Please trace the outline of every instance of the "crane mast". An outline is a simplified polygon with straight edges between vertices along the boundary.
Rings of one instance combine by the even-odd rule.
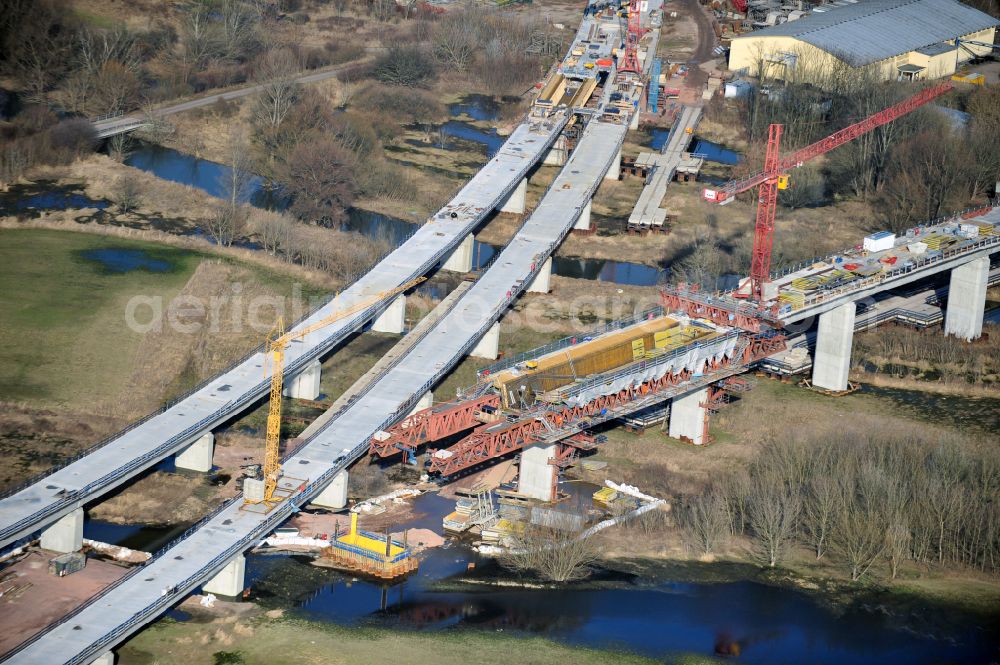
[[[638,57],[639,42],[642,36],[641,21],[641,5],[640,0],[630,0],[625,47],[625,51],[622,60],[618,65],[617,69],[619,73],[631,72],[637,74],[641,73]]]

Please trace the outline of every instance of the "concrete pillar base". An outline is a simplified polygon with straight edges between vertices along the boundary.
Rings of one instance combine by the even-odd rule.
[[[443,269],[456,272],[465,273],[469,272],[472,268],[474,238],[472,234],[468,234],[455,249],[443,265]]]
[[[604,180],[620,180],[621,174],[621,168],[622,152],[620,148],[614,160],[605,175]],[[637,120],[638,116],[637,112],[633,117]]]
[[[944,328],[945,333],[967,341],[979,338],[982,332],[986,293],[989,273],[989,257],[980,257],[952,270],[951,274]]]
[[[47,550],[60,553],[76,552],[82,548],[84,513],[83,508],[78,508],[64,516],[43,530],[40,541],[41,548]]]
[[[588,200],[579,217],[573,226],[573,230],[578,231],[592,231],[593,229],[591,225],[591,216],[592,202]]]
[[[526,200],[527,178],[523,178],[500,208],[500,212],[519,214],[524,214],[526,207]]]
[[[202,472],[210,472],[213,466],[214,444],[214,436],[211,432],[207,432],[175,456],[175,468]]]
[[[544,165],[564,166],[568,159],[568,148],[565,136],[560,135],[553,144],[551,148],[547,151],[543,161]]]
[[[320,393],[321,371],[321,364],[317,359],[304,368],[301,372],[290,381],[285,384],[284,395],[293,399],[316,400]]]
[[[668,428],[668,435],[673,438],[687,440],[696,445],[701,445],[705,443],[706,420],[709,412],[701,405],[707,401],[708,395],[708,388],[702,388],[673,398],[671,405]]]
[[[418,412],[433,406],[433,391],[428,391],[422,395],[408,415],[412,415]]]
[[[843,391],[848,389],[848,382],[856,312],[856,304],[851,302],[824,313],[820,317],[813,363],[812,386],[833,391]]]
[[[638,109],[634,110],[630,121],[629,128],[631,130],[638,130],[639,128],[640,113],[639,113]]]
[[[97,658],[91,662],[91,665],[114,665],[115,661],[115,656],[113,652],[109,651],[101,655]]]
[[[528,293],[547,293],[551,292],[552,257],[548,257],[537,274],[532,280],[527,289]]]
[[[548,463],[549,459],[555,457],[557,444],[533,444],[523,449],[521,455],[518,482],[518,493],[543,501],[551,501],[555,499],[554,492],[557,470],[555,466]]]
[[[373,322],[372,329],[374,332],[378,332],[399,334],[404,332],[405,328],[405,319],[406,299],[405,295],[399,294],[390,304]]]
[[[244,554],[239,554],[202,587],[205,594],[211,593],[218,596],[231,597],[239,596],[245,588],[245,558]]]
[[[470,356],[492,360],[497,359],[499,350],[499,323],[494,323],[471,351]]]
[[[348,496],[347,492],[348,488],[349,474],[346,469],[336,474],[328,486],[322,490],[320,494],[310,503],[314,506],[336,510],[340,510],[346,507]]]

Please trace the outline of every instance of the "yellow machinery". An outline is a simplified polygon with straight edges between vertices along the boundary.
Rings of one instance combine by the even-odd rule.
[[[245,500],[245,504],[264,504],[269,509],[282,500],[275,495],[281,471],[279,446],[280,440],[284,354],[288,344],[343,318],[362,311],[376,302],[403,292],[424,281],[425,277],[420,277],[393,289],[380,292],[346,309],[335,312],[324,318],[298,330],[285,332],[280,317],[268,340],[265,352],[272,356],[272,370],[265,444],[265,455],[262,469],[264,481],[264,489],[263,498],[259,500]]]

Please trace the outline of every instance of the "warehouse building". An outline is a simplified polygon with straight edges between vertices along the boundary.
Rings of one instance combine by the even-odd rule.
[[[861,0],[853,4],[819,7],[803,18],[738,36],[732,39],[729,68],[752,76],[763,75],[777,79],[819,80],[835,71],[871,69],[884,80],[920,80],[940,78],[954,74],[960,65],[974,57],[990,54],[1000,20],[955,0]]]

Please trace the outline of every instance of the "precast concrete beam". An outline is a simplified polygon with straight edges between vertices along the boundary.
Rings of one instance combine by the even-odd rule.
[[[971,261],[951,270],[944,330],[946,334],[968,341],[979,338],[982,334],[982,330],[990,263],[989,258],[984,256]]]
[[[688,440],[697,446],[705,443],[704,439],[708,414],[707,410],[703,405],[708,399],[708,388],[701,388],[673,398],[671,403],[668,428],[668,435],[673,438]]]
[[[468,234],[449,256],[443,265],[443,269],[456,272],[465,273],[471,271],[472,267],[474,240],[474,235]]]
[[[813,364],[812,385],[816,387],[834,391],[847,390],[856,313],[856,303],[850,302],[820,315]]]
[[[497,359],[499,351],[499,323],[494,323],[471,351],[469,356],[493,360]]]
[[[226,566],[202,587],[204,593],[227,597],[235,597],[240,595],[245,587],[245,558],[244,554],[239,554],[233,559]]]
[[[548,257],[542,265],[539,271],[530,283],[527,289],[528,293],[547,293],[551,292],[552,257]]]
[[[557,468],[549,463],[549,459],[555,457],[557,444],[547,444],[535,443],[523,449],[521,454],[518,481],[518,493],[543,501],[549,502],[555,499],[553,495],[556,480]]]
[[[604,177],[605,180],[620,180],[621,174],[621,170],[622,150],[619,149],[616,156]],[[637,119],[638,114],[634,115]]]
[[[573,226],[573,230],[589,231],[593,230],[591,224],[591,217],[592,201],[588,200],[579,217]]]
[[[77,508],[61,518],[42,531],[40,545],[42,549],[62,553],[76,552],[82,548],[84,513],[83,508]]]
[[[374,332],[378,332],[399,334],[404,332],[405,324],[406,296],[400,293],[390,304],[373,322],[372,329]]]
[[[214,435],[210,432],[206,432],[181,452],[175,455],[175,464],[176,468],[202,472],[210,472],[213,466],[214,446]]]
[[[320,393],[321,373],[321,364],[318,360],[314,360],[303,369],[300,373],[287,383],[284,392],[285,396],[295,399],[313,400],[317,399]]]
[[[321,491],[319,495],[311,501],[311,505],[336,510],[340,510],[346,507],[348,496],[348,488],[349,472],[345,469],[335,475],[329,485]]]
[[[500,212],[508,213],[523,214],[526,208],[526,200],[527,178],[523,178],[514,189],[500,208]]]

